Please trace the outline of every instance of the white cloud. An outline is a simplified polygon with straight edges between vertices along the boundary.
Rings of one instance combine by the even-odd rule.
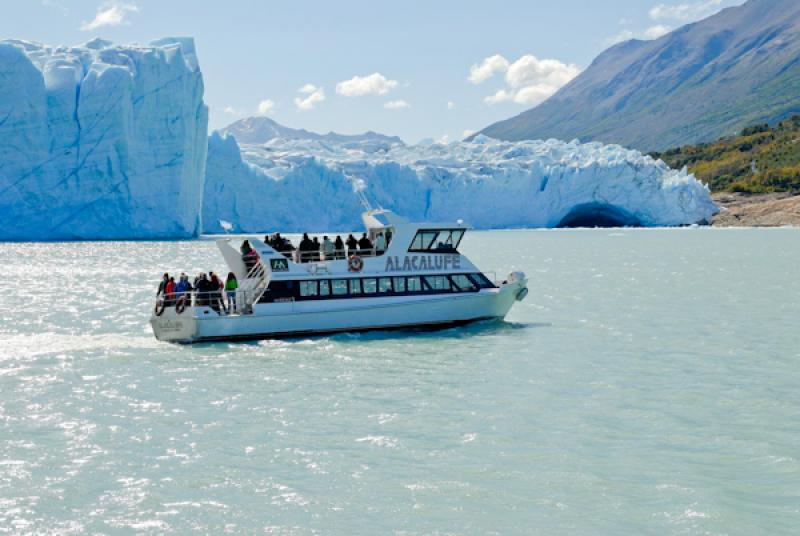
[[[652,8],[649,12],[649,16],[654,20],[671,20],[683,22],[687,22],[704,18],[716,13],[722,7],[722,0],[700,0],[698,1],[688,1],[677,4],[660,4]]]
[[[341,95],[349,97],[354,97],[375,94],[380,95],[384,95],[388,93],[397,86],[398,81],[388,79],[380,73],[376,72],[367,76],[355,76],[349,80],[343,81],[336,84],[336,92]]]
[[[317,92],[317,87],[310,83],[306,84],[297,90],[301,93],[308,94],[313,94],[316,90]]]
[[[450,136],[446,134],[437,139],[436,143],[444,145],[446,145],[450,143]]]
[[[233,115],[239,115],[239,111],[234,108],[235,107],[229,106],[227,106],[222,110],[226,113]],[[269,101],[270,103],[273,101]]]
[[[475,131],[473,130],[467,129],[462,132],[462,138],[467,138],[475,134]]]
[[[577,66],[552,59],[541,60],[532,55],[528,54],[511,63],[501,56],[495,56],[487,59],[479,66],[471,67],[470,79],[478,79],[489,72],[489,68],[483,69],[484,65],[494,65],[491,76],[500,68],[505,71],[505,80],[507,87],[499,90],[484,99],[486,103],[492,105],[508,101],[512,101],[519,104],[532,105],[538,104],[545,100],[578,75],[581,71]]]
[[[505,90],[501,89],[494,94],[484,98],[484,102],[488,104],[492,105],[511,100],[513,97],[513,95]]]
[[[317,87],[312,84],[308,83],[297,90],[302,94],[307,96],[305,98],[299,97],[294,98],[294,102],[298,110],[306,111],[314,109],[318,103],[320,103],[326,100],[324,89],[321,87]]]
[[[532,55],[525,55],[510,65],[506,74],[506,81],[513,88],[521,88],[529,86],[551,87],[553,93],[578,75],[580,71],[577,66],[550,59],[540,60]]]
[[[452,101],[448,101],[447,104],[447,108],[448,110],[452,110],[455,109],[456,106],[454,102]]]
[[[644,37],[648,39],[657,39],[671,32],[672,30],[669,26],[661,25],[656,25],[646,29],[644,33]]]
[[[629,29],[625,29],[614,36],[605,40],[604,43],[605,46],[610,46],[633,39],[653,40],[661,37],[672,31],[671,27],[664,25],[655,25],[646,29],[642,32],[635,32]]]
[[[479,64],[475,64],[470,67],[470,73],[467,79],[474,84],[479,84],[489,79],[496,73],[506,71],[509,67],[509,61],[502,56],[498,54],[486,58]]]
[[[270,99],[265,99],[260,102],[258,106],[258,114],[263,116],[267,115],[272,112],[275,106],[275,102]],[[228,112],[228,108],[226,108],[225,111]]]
[[[87,22],[83,22],[80,28],[83,31],[92,31],[98,28],[106,26],[117,26],[127,24],[126,17],[129,13],[135,13],[140,10],[136,5],[131,3],[108,2],[103,4],[98,9],[95,18],[91,21]]]
[[[398,109],[409,108],[410,104],[404,100],[392,100],[394,101],[389,101],[384,104],[384,108],[391,109]]]

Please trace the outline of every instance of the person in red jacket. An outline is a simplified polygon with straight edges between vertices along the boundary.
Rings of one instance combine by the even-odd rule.
[[[175,284],[174,277],[170,277],[165,287],[165,303],[169,306],[174,305],[175,301]]]

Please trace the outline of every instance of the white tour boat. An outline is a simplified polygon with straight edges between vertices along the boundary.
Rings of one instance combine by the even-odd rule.
[[[278,251],[260,240],[248,239],[255,253],[245,256],[231,245],[231,239],[218,240],[217,244],[228,267],[238,280],[235,305],[225,310],[226,291],[205,293],[194,291],[160,298],[150,322],[157,340],[181,343],[259,339],[381,329],[452,326],[482,320],[504,318],[514,303],[527,295],[527,279],[522,272],[513,272],[503,281],[492,281],[457,250],[468,227],[461,222],[454,224],[423,224],[411,223],[389,211],[381,209],[365,212],[362,217],[368,238],[384,250],[334,251],[330,254],[318,252]]]

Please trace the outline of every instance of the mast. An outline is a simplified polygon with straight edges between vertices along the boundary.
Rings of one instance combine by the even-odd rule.
[[[344,175],[346,179],[351,185],[360,203],[366,212],[371,212],[373,208],[364,192],[366,188],[366,181],[346,173]]]

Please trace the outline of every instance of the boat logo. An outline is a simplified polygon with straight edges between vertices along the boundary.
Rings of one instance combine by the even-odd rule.
[[[399,256],[387,256],[386,260],[385,271],[389,272],[396,271],[404,271],[408,272],[438,270],[461,270],[461,259],[460,255],[455,254],[453,255],[416,255],[404,256],[401,263]]]
[[[178,320],[162,319],[159,323],[159,327],[162,332],[178,332],[183,330],[184,325],[182,321]]]

